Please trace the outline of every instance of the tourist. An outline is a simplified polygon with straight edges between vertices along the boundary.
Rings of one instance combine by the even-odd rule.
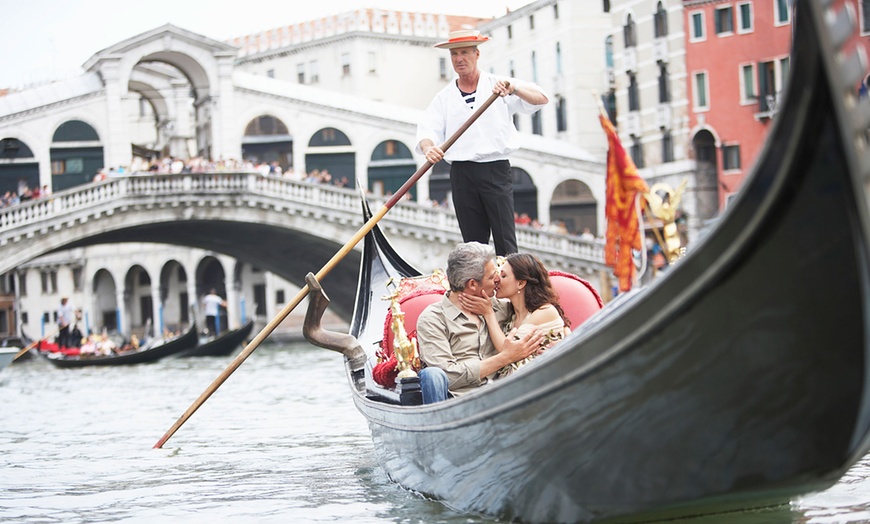
[[[469,294],[459,294],[459,300],[464,309],[483,316],[496,349],[503,347],[506,340],[505,333],[516,329],[514,337],[518,338],[530,331],[538,329],[543,332],[545,339],[541,350],[551,347],[570,333],[570,321],[559,303],[558,296],[551,283],[548,272],[541,261],[534,254],[509,254],[500,268],[500,278],[496,290],[496,297],[510,303],[513,314],[507,323],[501,323],[493,308],[493,303],[487,293],[476,296]],[[524,360],[512,363],[499,370],[498,377],[507,376],[538,354],[538,351]]]
[[[540,349],[544,336],[540,330],[532,330],[517,339],[515,328],[504,341],[500,349],[496,348],[488,332],[485,319],[465,308],[459,299],[462,294],[492,297],[500,279],[493,247],[475,242],[461,243],[449,253],[446,274],[451,288],[441,300],[428,306],[420,315],[417,324],[417,337],[420,359],[427,366],[419,372],[423,401],[427,404],[468,393],[496,378],[496,373],[506,366],[524,359]],[[512,312],[509,303],[493,300],[492,307],[498,323],[507,322]]]

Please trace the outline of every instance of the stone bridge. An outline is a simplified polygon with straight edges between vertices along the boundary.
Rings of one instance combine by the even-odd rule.
[[[165,175],[139,174],[120,176],[58,192],[44,198],[0,210],[0,275],[44,254],[80,246],[122,242],[152,242],[201,248],[228,255],[273,273],[301,287],[307,272],[317,272],[363,225],[360,194],[353,190],[246,172]],[[398,252],[422,272],[445,266],[447,254],[461,238],[454,214],[450,211],[408,201],[395,205],[379,224]],[[548,268],[577,273],[601,288],[599,277],[604,266],[602,243],[533,229],[517,228],[519,250],[537,254]],[[350,318],[358,273],[360,245],[335,267],[325,280],[337,314]],[[372,210],[382,207],[385,199],[368,196]]]

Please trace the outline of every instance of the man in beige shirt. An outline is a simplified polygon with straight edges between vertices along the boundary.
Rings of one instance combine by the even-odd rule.
[[[540,347],[543,335],[538,329],[517,340],[508,336],[500,352],[494,347],[485,322],[481,316],[464,310],[459,301],[459,293],[492,297],[500,280],[500,273],[495,261],[495,252],[491,246],[473,242],[461,243],[449,254],[446,274],[451,288],[440,301],[430,305],[422,312],[417,322],[417,338],[421,360],[427,365],[420,374],[424,404],[436,402],[467,393],[495,378],[495,373],[503,367],[528,357]],[[491,298],[499,323],[507,322],[512,313],[510,304]]]

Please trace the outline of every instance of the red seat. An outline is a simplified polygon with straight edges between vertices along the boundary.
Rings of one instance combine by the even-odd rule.
[[[565,313],[571,322],[571,329],[575,329],[596,312],[600,310],[604,304],[599,294],[589,282],[573,274],[559,271],[549,271],[551,283],[559,296],[559,302]]]

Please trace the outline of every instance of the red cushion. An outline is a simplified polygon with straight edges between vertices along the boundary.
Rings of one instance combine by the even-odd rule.
[[[603,307],[603,302],[599,294],[589,282],[575,275],[559,271],[550,271],[549,274],[552,285],[558,294],[560,304],[571,323],[572,330],[576,328],[592,315]]]

